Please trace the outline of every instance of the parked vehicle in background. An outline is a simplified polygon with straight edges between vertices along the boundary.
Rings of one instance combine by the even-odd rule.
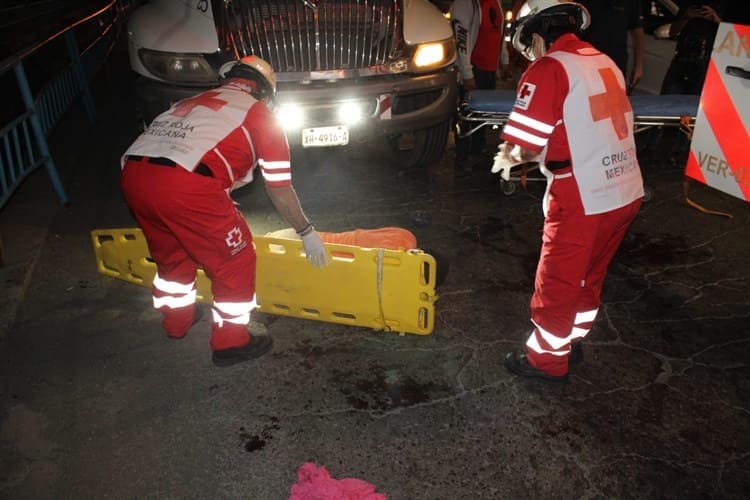
[[[127,25],[131,68],[140,75],[136,91],[144,120],[148,122],[171,103],[217,85],[217,70],[223,62],[252,53],[268,61],[275,70],[278,84],[277,111],[283,122],[291,145],[311,148],[337,146],[386,136],[402,165],[415,166],[433,163],[442,156],[456,107],[457,79],[454,67],[455,43],[449,22],[435,5],[425,0],[167,0],[153,0],[134,12]]]

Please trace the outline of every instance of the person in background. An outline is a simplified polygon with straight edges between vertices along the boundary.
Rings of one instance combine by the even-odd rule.
[[[682,4],[676,18],[670,25],[669,36],[677,41],[674,54],[663,80],[660,94],[680,94],[701,95],[716,34],[726,6],[724,0],[685,0]],[[681,166],[685,164],[689,152],[690,140],[682,133],[677,133],[668,162],[675,166]],[[652,143],[663,139],[664,135],[659,131]]]
[[[543,201],[544,223],[541,250],[530,307],[532,328],[523,350],[515,350],[506,355],[505,366],[513,374],[555,382],[567,380],[570,364],[583,358],[579,342],[590,331],[598,312],[602,287],[611,261],[640,207],[644,189],[634,141],[633,116],[622,73],[611,59],[577,36],[589,25],[589,13],[581,4],[562,0],[528,0],[520,10],[511,33],[513,46],[532,62],[519,82],[515,104],[501,135],[502,143],[492,168],[507,180],[511,168],[516,164],[537,160],[548,181]]]
[[[721,0],[688,0],[682,4],[675,20],[671,23],[669,37],[677,40],[674,56],[669,66],[662,83],[661,94],[687,94],[700,95],[708,67],[715,37],[725,9],[725,2]]]
[[[451,22],[457,43],[457,62],[461,84],[460,99],[474,89],[495,89],[501,54],[504,18],[500,0],[455,0],[450,7]],[[486,150],[486,137],[484,128],[467,137],[459,137],[462,130],[466,130],[466,124],[459,122],[455,136],[456,158],[457,165],[468,166],[469,154],[483,154]]]
[[[262,174],[268,195],[277,211],[301,237],[307,259],[316,267],[326,266],[328,259],[322,240],[303,212],[291,181],[290,151],[284,131],[269,108],[276,91],[275,73],[267,62],[253,55],[224,64],[219,71],[220,87],[177,102],[167,111],[158,116],[122,156],[121,186],[127,202],[145,235],[151,255],[157,266],[152,288],[154,307],[162,313],[162,326],[170,338],[183,338],[195,321],[196,273],[200,266],[211,280],[213,322],[210,343],[214,365],[224,366],[259,357],[272,347],[271,337],[252,335],[248,328],[251,313],[256,306],[255,285],[256,256],[251,232],[246,221],[230,197],[230,192],[252,181],[255,172]]]
[[[588,29],[582,34],[582,39],[590,43],[613,60],[626,78],[629,94],[643,76],[643,61],[645,41],[641,0],[580,0],[581,5],[587,8],[591,17],[591,23]],[[632,69],[628,73],[628,36],[630,36],[633,51]]]

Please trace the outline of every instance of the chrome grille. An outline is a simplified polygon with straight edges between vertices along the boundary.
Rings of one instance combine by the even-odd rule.
[[[267,60],[277,72],[308,72],[359,69],[383,64],[388,58],[400,33],[401,12],[397,0],[224,0],[221,4],[218,26],[220,40],[225,51],[239,57],[250,54],[255,54]]]

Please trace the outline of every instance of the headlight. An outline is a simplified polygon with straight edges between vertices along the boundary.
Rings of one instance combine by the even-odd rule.
[[[338,117],[344,124],[348,125],[352,125],[358,122],[362,119],[364,113],[363,112],[362,106],[354,102],[345,102],[340,105],[338,112]]]
[[[304,112],[298,105],[282,105],[277,108],[276,114],[280,123],[285,130],[295,130],[302,127],[304,119]]]
[[[425,44],[418,47],[414,57],[414,63],[419,68],[433,65],[438,63],[445,58],[445,54],[443,45],[439,43],[433,43],[429,44]]]
[[[456,55],[455,42],[452,38],[438,42],[420,44],[415,47],[411,61],[411,67],[413,71],[420,72],[431,70],[452,64],[455,60]]]
[[[199,84],[216,83],[216,73],[201,54],[185,54],[155,51],[147,49],[139,49],[139,57],[144,67],[155,76],[166,81],[187,84]]]

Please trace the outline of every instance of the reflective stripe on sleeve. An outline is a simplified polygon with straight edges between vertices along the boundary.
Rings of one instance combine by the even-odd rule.
[[[259,163],[261,167],[261,171],[264,179],[271,182],[276,182],[291,181],[291,167],[289,161],[283,161],[267,162],[260,159]]]
[[[551,134],[555,127],[535,119],[514,111],[509,115],[508,120],[510,122],[516,122],[530,128],[543,134],[547,135]]]
[[[260,163],[265,169],[272,170],[280,170],[285,169],[290,170],[290,161],[276,161],[268,162],[261,159]]]
[[[548,139],[543,137],[537,136],[508,124],[507,123],[503,129],[503,135],[515,137],[523,141],[538,146],[543,147],[548,143]]]

